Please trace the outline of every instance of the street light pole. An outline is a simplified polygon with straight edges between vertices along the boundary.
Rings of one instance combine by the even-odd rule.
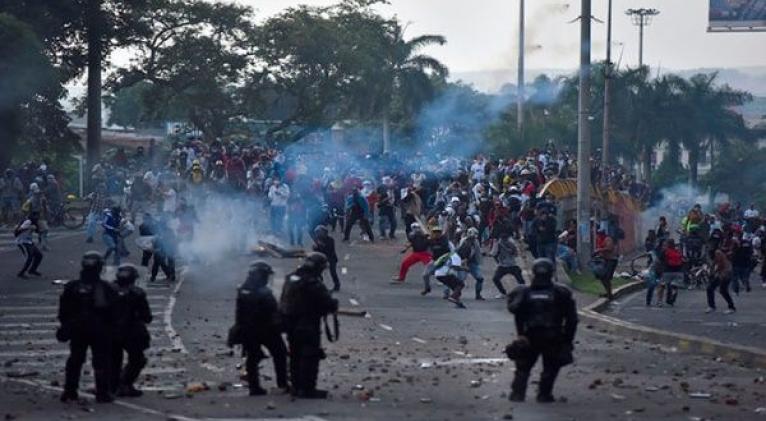
[[[605,174],[609,161],[610,122],[611,93],[612,71],[611,49],[612,45],[612,0],[609,0],[608,5],[607,34],[607,55],[604,73],[604,104],[603,127],[602,164],[602,168]]]
[[[521,137],[523,138],[524,128],[524,99],[525,91],[524,87],[525,83],[524,79],[525,57],[525,0],[520,0],[519,19],[519,46],[517,92],[517,128]]]
[[[639,8],[641,9],[627,9],[626,14],[631,17],[634,25],[639,27],[639,66],[643,68],[643,55],[644,33],[644,27],[649,26],[653,17],[660,14],[659,10],[653,9]]]
[[[581,14],[580,18],[581,30],[579,95],[578,116],[578,154],[577,177],[577,215],[578,221],[577,248],[578,258],[582,268],[586,266],[591,254],[590,224],[591,202],[590,192],[591,188],[590,147],[590,112],[589,108],[591,79],[591,0],[581,0]]]

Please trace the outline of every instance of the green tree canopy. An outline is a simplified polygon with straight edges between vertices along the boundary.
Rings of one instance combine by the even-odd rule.
[[[49,61],[40,42],[30,26],[7,14],[0,14],[0,151],[0,167],[6,167],[13,157],[24,158],[67,153],[77,147],[74,136],[66,127],[69,121],[58,102],[63,93],[59,74]]]

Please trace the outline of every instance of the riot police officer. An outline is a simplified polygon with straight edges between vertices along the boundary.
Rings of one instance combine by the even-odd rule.
[[[337,272],[338,257],[336,251],[334,239],[329,235],[329,231],[327,227],[323,225],[319,225],[314,230],[314,241],[313,250],[320,253],[324,254],[328,260],[329,270],[333,283],[333,291],[335,292],[340,291],[340,281]]]
[[[61,396],[62,402],[79,399],[77,393],[82,366],[86,359],[87,348],[91,349],[93,369],[95,380],[97,402],[113,402],[110,384],[110,353],[114,322],[113,313],[116,296],[115,291],[110,284],[101,279],[100,275],[104,264],[104,257],[99,252],[91,251],[83,254],[80,278],[67,283],[60,298],[58,317],[61,326],[57,332],[57,339],[63,342],[70,341],[70,354],[66,363],[64,392]]]
[[[267,391],[260,387],[259,366],[260,361],[266,357],[262,351],[262,346],[266,347],[273,360],[278,388],[288,390],[287,377],[287,350],[281,335],[280,318],[277,301],[268,285],[271,277],[274,273],[270,265],[261,261],[253,263],[250,267],[247,278],[243,284],[239,287],[236,304],[236,325],[240,333],[239,339],[247,356],[246,365],[250,396],[266,395]]]
[[[115,312],[115,328],[117,333],[112,348],[112,378],[111,382],[112,390],[119,396],[134,397],[141,396],[142,392],[134,387],[134,383],[147,362],[144,352],[150,346],[150,336],[146,325],[152,322],[152,315],[146,295],[143,289],[134,284],[140,275],[137,269],[133,264],[122,264],[117,270],[114,286],[116,293]],[[122,365],[124,351],[128,355],[127,363],[123,370]]]
[[[328,392],[316,388],[320,360],[326,357],[321,347],[321,319],[338,310],[338,301],[332,297],[322,281],[322,273],[328,266],[328,258],[321,253],[313,252],[308,255],[301,266],[293,273],[287,275],[281,298],[281,310],[290,348],[290,375],[293,395],[300,398],[325,399]]]
[[[570,291],[565,287],[554,284],[552,280],[555,269],[553,262],[545,257],[535,260],[532,267],[533,279],[529,287],[523,285],[516,288],[509,296],[508,309],[514,315],[518,339],[510,346],[518,348],[514,355],[510,355],[516,361],[516,370],[510,397],[510,401],[524,401],[531,370],[539,357],[542,356],[543,368],[540,379],[537,401],[543,403],[554,402],[553,387],[560,368],[573,362],[572,351],[578,320],[575,302]]]

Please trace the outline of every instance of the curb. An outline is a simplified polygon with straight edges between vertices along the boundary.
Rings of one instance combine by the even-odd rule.
[[[588,323],[588,328],[615,335],[628,336],[648,342],[669,347],[674,351],[718,358],[722,361],[740,364],[747,367],[756,368],[766,368],[766,350],[745,346],[725,343],[703,337],[672,332],[648,327],[605,315],[601,313],[609,304],[608,300],[601,298],[593,303],[578,310],[578,314]],[[643,289],[645,284],[641,281],[636,281],[623,286],[614,291],[615,298],[620,298]]]

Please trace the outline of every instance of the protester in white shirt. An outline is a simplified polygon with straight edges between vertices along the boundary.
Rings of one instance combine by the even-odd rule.
[[[287,202],[290,195],[290,189],[286,184],[282,184],[278,178],[274,178],[268,192],[268,197],[270,201],[270,220],[272,233],[276,235],[281,233],[286,212]]]

